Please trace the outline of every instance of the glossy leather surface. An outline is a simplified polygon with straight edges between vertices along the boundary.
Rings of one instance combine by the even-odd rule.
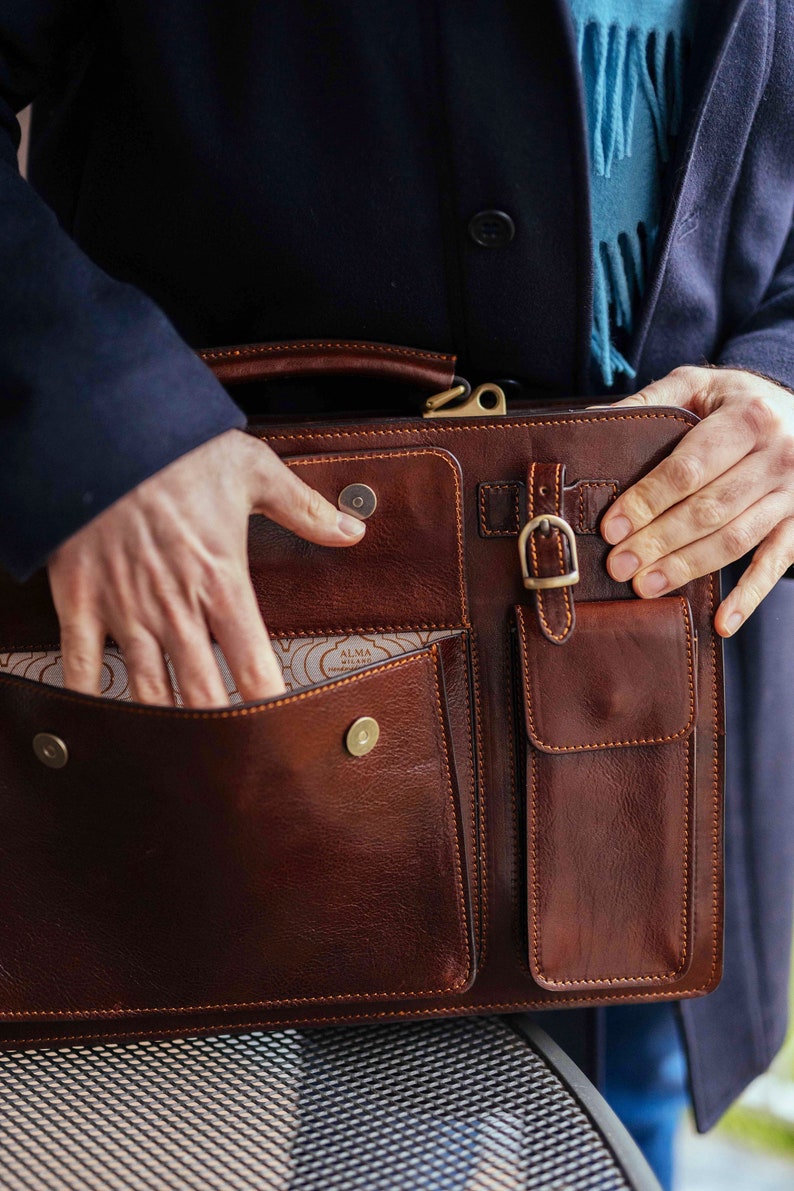
[[[0,675],[3,708],[0,843],[6,908],[0,931],[0,1006],[18,1020],[3,1023],[3,1043],[410,1017],[701,995],[720,979],[722,935],[722,709],[720,644],[711,627],[719,589],[711,576],[666,600],[644,603],[607,575],[596,510],[665,456],[695,421],[682,410],[624,409],[521,414],[489,419],[399,419],[251,427],[332,500],[349,482],[371,482],[380,499],[362,544],[340,553],[306,543],[255,517],[251,530],[251,569],[266,619],[281,636],[362,630],[450,629],[448,640],[330,688],[312,688],[297,701],[208,714],[144,710],[52,692],[24,679]],[[559,483],[555,506],[573,511],[581,579],[571,593],[578,624],[562,643],[552,643],[539,626],[536,601],[523,587],[513,526],[482,534],[482,486],[507,486],[513,518],[527,519],[534,463]],[[34,644],[56,624],[40,577],[38,601],[24,599],[25,588],[0,587],[1,648]],[[385,743],[360,761],[343,754],[343,733],[358,714],[376,715]],[[38,730],[61,734],[71,749],[69,764],[58,772],[41,767],[30,746]],[[542,680],[544,728],[534,744],[525,732],[523,696]],[[674,741],[557,753],[539,745],[592,744],[600,727],[604,741],[672,736]],[[516,610],[532,641],[530,674],[522,679],[513,647]],[[533,916],[543,927],[536,956],[530,942]],[[593,840],[614,842],[610,862]],[[582,516],[581,492],[598,494]],[[534,810],[529,758],[537,769]],[[277,851],[266,848],[271,820]]]
[[[454,377],[455,357],[449,354],[388,344],[330,340],[296,340],[290,341],[203,350],[199,353],[220,380],[227,384],[300,376],[326,376],[338,374],[366,376],[374,380],[397,380],[434,392],[451,387]]]

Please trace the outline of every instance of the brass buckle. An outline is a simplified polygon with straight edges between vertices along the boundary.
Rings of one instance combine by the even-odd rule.
[[[524,587],[529,590],[543,590],[571,586],[579,583],[578,555],[574,532],[568,522],[556,515],[546,514],[532,518],[522,529],[518,539],[518,547]],[[571,570],[564,574],[541,577],[530,575],[527,561],[527,545],[530,534],[538,530],[547,537],[552,527],[561,531],[567,539],[571,560]]]
[[[459,377],[455,377],[456,384],[451,388],[428,397],[422,408],[423,418],[456,417],[498,416],[507,414],[507,405],[504,391],[494,383],[481,384],[472,391],[468,382]],[[483,400],[489,393],[493,399],[491,405],[486,405]],[[449,408],[449,403],[457,400],[458,403]]]

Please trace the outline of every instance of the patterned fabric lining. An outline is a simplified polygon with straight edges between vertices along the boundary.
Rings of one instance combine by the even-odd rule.
[[[355,634],[301,638],[273,638],[272,644],[289,692],[320,683],[377,664],[382,661],[423,647],[436,640],[452,635],[447,629],[395,633]],[[52,650],[27,652],[0,652],[0,673],[11,674],[58,687],[64,687],[61,652]],[[105,650],[100,689],[101,697],[131,702],[126,666],[121,651],[114,647]],[[221,675],[232,705],[243,701],[224,657],[216,644],[214,650]],[[182,702],[170,660],[166,658],[177,707]]]

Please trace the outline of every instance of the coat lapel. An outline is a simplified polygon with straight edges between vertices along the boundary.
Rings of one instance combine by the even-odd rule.
[[[642,358],[662,289],[662,284],[676,230],[682,211],[682,202],[687,193],[687,183],[692,173],[699,137],[720,70],[749,0],[700,0],[700,9],[695,33],[694,48],[684,100],[685,119],[664,177],[662,201],[662,216],[657,240],[658,250],[645,292],[628,357],[633,366],[641,373]]]

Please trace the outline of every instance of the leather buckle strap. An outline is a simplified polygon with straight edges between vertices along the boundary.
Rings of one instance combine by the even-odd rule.
[[[562,518],[549,514],[538,516],[527,522],[519,536],[518,544],[524,587],[529,590],[544,590],[575,585],[579,581],[578,556],[574,533],[570,525]],[[527,544],[529,535],[537,530],[544,536],[550,536],[551,526],[557,529],[565,535],[570,553],[571,569],[560,575],[534,576],[530,574],[527,562]]]
[[[524,586],[533,593],[540,628],[545,637],[554,644],[563,644],[570,638],[575,626],[575,608],[571,589],[579,580],[577,550],[573,529],[561,515],[564,486],[564,466],[560,464],[531,463],[526,486],[528,520],[519,536],[519,548]]]

